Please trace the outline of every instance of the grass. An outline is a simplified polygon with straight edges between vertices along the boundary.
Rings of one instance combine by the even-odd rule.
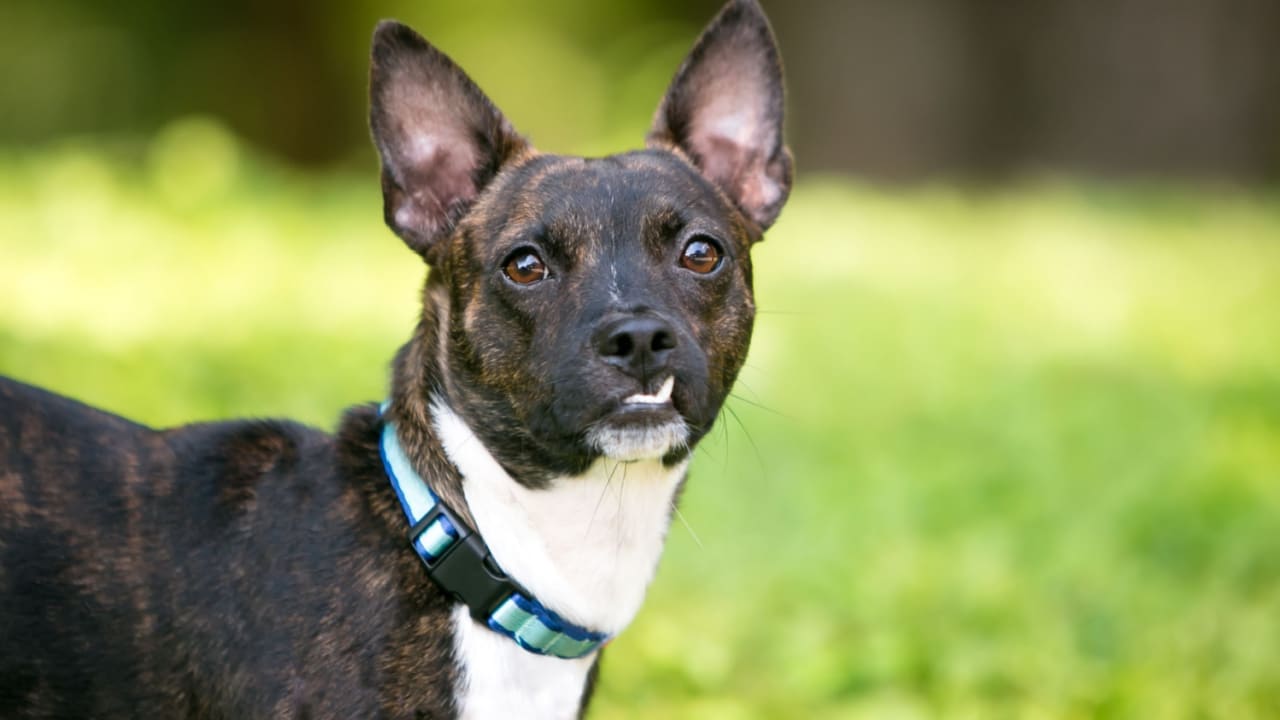
[[[820,178],[801,184],[782,220],[755,254],[760,315],[752,355],[717,433],[701,447],[657,582],[639,619],[610,649],[593,718],[1271,718],[1280,710],[1280,200],[1223,191],[1047,183],[984,193],[941,186],[893,193]],[[382,397],[390,355],[410,332],[423,267],[382,227],[374,177],[313,179],[260,165],[217,131],[198,122],[177,128],[134,163],[98,146],[69,146],[0,157],[0,370],[156,425],[239,415],[289,415],[329,428],[345,405]]]

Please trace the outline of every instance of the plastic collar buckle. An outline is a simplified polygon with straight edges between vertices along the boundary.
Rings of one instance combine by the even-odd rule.
[[[474,533],[440,501],[409,531],[409,540],[416,550],[418,537],[433,523],[443,515],[460,535],[433,560],[423,553],[418,553],[426,567],[428,575],[443,589],[461,603],[467,605],[473,618],[485,624],[495,608],[514,593],[523,590],[500,569],[480,536]]]

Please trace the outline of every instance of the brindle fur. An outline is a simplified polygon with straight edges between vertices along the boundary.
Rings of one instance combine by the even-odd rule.
[[[191,717],[196,718],[416,717],[407,708],[423,708],[419,717],[450,717],[453,688],[449,602],[426,580],[419,559],[405,550],[403,518],[379,462],[377,408],[368,405],[347,411],[336,438],[291,422],[225,422],[156,431],[19,383],[0,379],[0,484],[6,501],[0,513],[0,716],[39,718]],[[425,458],[442,475],[452,471],[438,450]]]
[[[404,519],[378,458],[379,415],[373,404],[347,410],[334,436],[288,421],[232,421],[154,430],[17,382],[0,378],[0,717],[27,718],[430,718],[455,716],[452,604],[430,581],[405,541]],[[744,360],[754,315],[749,250],[776,216],[790,186],[790,157],[781,141],[781,70],[766,19],[753,0],[732,0],[699,40],[661,105],[647,149],[594,160],[538,154],[450,60],[404,26],[384,22],[374,40],[371,125],[382,160],[387,223],[431,265],[418,328],[394,360],[389,414],[416,469],[470,523],[460,479],[433,432],[429,403],[443,399],[469,424],[513,477],[532,488],[583,470],[599,456],[584,440],[585,429],[617,409],[620,396],[653,390],[648,377],[622,378],[602,364],[584,361],[594,328],[611,315],[653,313],[668,321],[680,341],[670,369],[679,379],[673,402],[691,428],[688,446],[672,449],[663,461],[677,463],[710,428]],[[727,83],[757,94],[761,113],[747,147],[720,148],[699,129],[703,111],[718,102],[716,76],[745,69],[754,79]],[[530,290],[502,280],[502,258],[524,244],[536,247],[554,270],[554,283]],[[727,257],[722,271],[702,278],[676,270],[682,243],[694,232],[719,239]],[[438,128],[448,142],[423,155],[407,144],[421,128]],[[578,712],[584,712],[596,675],[593,667]]]

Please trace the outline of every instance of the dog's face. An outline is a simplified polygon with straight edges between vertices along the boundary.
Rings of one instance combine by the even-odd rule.
[[[751,237],[740,217],[698,173],[669,152],[644,151],[600,160],[538,156],[503,174],[459,225],[459,236],[437,266],[448,278],[455,326],[448,358],[458,392],[467,407],[496,406],[518,419],[519,432],[549,455],[580,461],[601,453],[623,460],[681,454],[711,425],[741,365],[754,319],[749,254]]]
[[[432,265],[424,321],[438,323],[437,347],[429,349],[440,368],[439,386],[422,390],[442,394],[514,476],[533,485],[552,475],[579,473],[601,455],[622,461],[661,457],[668,463],[683,459],[714,422],[746,355],[754,314],[750,249],[776,217],[789,192],[792,161],[782,142],[782,84],[777,52],[767,21],[754,1],[734,0],[709,26],[679,71],[658,111],[646,150],[595,159],[537,154],[454,64],[405,26],[383,23],[374,36],[371,125],[382,160],[386,217],[390,226]]]

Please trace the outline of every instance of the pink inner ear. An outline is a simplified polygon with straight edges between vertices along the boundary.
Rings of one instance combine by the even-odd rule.
[[[468,124],[476,121],[474,116],[488,109],[474,107],[474,103],[451,78],[423,78],[402,69],[393,78],[384,97],[387,115],[392,121],[388,141],[392,155],[389,166],[396,182],[404,192],[393,214],[393,220],[402,230],[427,238],[444,229],[450,219],[451,209],[474,199],[477,193],[474,175],[480,161],[475,143],[476,129]]]
[[[396,224],[431,234],[442,228],[453,206],[471,201],[477,193],[473,177],[474,169],[478,161],[473,146],[462,142],[460,137],[450,138],[448,131],[426,132],[420,131],[406,136],[403,145],[403,177],[397,179],[408,192],[408,201],[395,211]]]
[[[783,189],[768,164],[779,146],[778,129],[768,115],[771,104],[767,89],[767,80],[749,66],[730,70],[734,63],[730,52],[706,59],[702,74],[692,80],[692,106],[687,142],[699,162],[704,174],[719,185],[756,219],[761,221],[763,211],[782,198]],[[712,78],[728,79],[721,82],[712,82]]]
[[[454,63],[406,26],[389,21],[380,24],[375,34],[371,75],[371,128],[381,157],[385,217],[393,230],[430,263],[433,248],[467,210],[501,166],[529,148],[486,97]]]
[[[728,193],[757,222],[765,222],[764,211],[778,201],[783,195],[782,188],[764,155],[723,135],[710,135],[691,138],[691,145],[700,162],[703,173]]]

